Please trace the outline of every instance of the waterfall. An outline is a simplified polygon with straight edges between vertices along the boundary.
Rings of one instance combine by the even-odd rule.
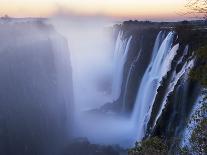
[[[198,111],[201,111],[203,105],[203,101],[204,97],[201,93],[197,98],[195,102],[190,115],[188,120],[189,120],[188,124],[184,130],[182,137],[181,144],[181,146],[186,147],[184,146],[188,146],[190,145],[190,141],[189,141],[193,131],[197,125],[199,123],[195,120],[197,120],[203,117],[203,114],[206,115],[207,115],[207,114],[205,111],[204,113]]]
[[[171,48],[173,41],[174,36],[174,32],[169,32],[168,34],[160,46],[159,47],[159,43],[161,39],[161,32],[160,32],[157,37],[154,47],[151,61],[147,69],[146,70],[141,82],[136,98],[134,110],[132,114],[132,121],[136,123],[137,125],[137,132],[138,134],[137,139],[139,140],[144,136],[145,128],[150,117],[151,108],[155,99],[157,91],[158,88],[162,79],[166,74],[169,70],[172,61],[177,52],[177,50],[179,46],[178,44]]]
[[[182,76],[187,74],[191,68],[192,68],[194,64],[194,60],[192,59],[191,61],[187,62],[186,61],[182,68],[177,74],[175,69],[173,72],[173,75],[171,77],[170,82],[168,86],[167,91],[165,94],[163,102],[161,104],[161,108],[160,108],[158,113],[156,117],[154,122],[153,127],[155,127],[157,121],[161,115],[162,114],[162,110],[164,109],[167,102],[167,99],[169,95],[173,92],[175,87]],[[181,57],[178,62],[178,64],[182,62],[184,62],[184,56],[186,56],[188,51],[188,46],[186,46],[182,56]]]
[[[112,100],[115,101],[118,99],[121,93],[122,84],[124,72],[124,66],[127,60],[127,57],[130,45],[132,38],[132,36],[126,39],[124,39],[123,32],[124,31],[120,31],[117,38],[115,47],[114,58],[113,76],[112,89]]]
[[[122,109],[125,110],[127,102],[126,99],[127,90],[127,86],[129,82],[129,80],[133,70],[135,69],[135,66],[139,59],[140,59],[140,54],[141,56],[142,49],[141,49],[138,54],[137,56],[133,61],[129,69],[129,72],[128,72],[126,81],[124,93],[123,100],[123,105]]]
[[[72,63],[74,80],[75,112],[75,126],[74,137],[87,137],[92,143],[107,144],[118,144],[125,147],[132,146],[136,140],[141,140],[145,135],[147,136],[158,131],[168,136],[168,129],[174,125],[176,120],[175,113],[186,109],[183,104],[181,110],[177,109],[176,98],[178,96],[179,103],[188,102],[186,99],[179,101],[181,95],[178,93],[184,91],[183,96],[187,94],[188,85],[182,89],[178,89],[179,84],[182,83],[189,70],[193,65],[193,60],[187,58],[191,55],[188,51],[188,44],[184,50],[180,51],[184,47],[183,43],[173,44],[178,41],[178,37],[176,38],[175,32],[171,31],[163,30],[158,33],[159,29],[152,30],[140,30],[136,29],[136,33],[123,30],[122,27],[118,27],[119,31],[116,36],[115,41],[110,40],[109,44],[107,40],[112,35],[103,35],[102,42],[97,38],[98,28],[96,33],[90,33],[90,40],[82,27],[74,32],[84,31],[78,35],[71,36],[72,30],[68,31],[68,37],[70,48],[72,55]],[[175,128],[175,133],[178,127],[183,127],[182,121],[179,120],[179,126]],[[160,123],[166,125],[159,128]],[[170,114],[164,114],[168,109]],[[167,117],[168,122],[162,119]],[[172,94],[173,92],[177,93],[174,97]],[[133,108],[129,118],[129,112]],[[124,111],[120,112],[121,108]]]

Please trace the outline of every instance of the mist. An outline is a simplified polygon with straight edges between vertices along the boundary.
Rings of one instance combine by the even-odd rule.
[[[74,130],[73,134],[74,138],[81,137],[87,137],[92,143],[105,144],[118,144],[122,146],[128,146],[133,145],[135,139],[133,139],[132,124],[126,116],[112,112],[102,113],[98,111],[104,104],[114,102],[113,83],[117,81],[114,78],[114,73],[117,73],[117,67],[120,63],[115,60],[115,46],[116,38],[114,38],[115,32],[112,26],[114,24],[111,19],[103,18],[80,16],[68,15],[66,16],[55,16],[49,21],[61,35],[67,38],[71,57],[73,78],[74,98],[75,113],[74,120]],[[121,85],[117,88],[121,90]]]

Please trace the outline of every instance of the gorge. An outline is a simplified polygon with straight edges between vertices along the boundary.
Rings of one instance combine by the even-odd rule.
[[[0,92],[0,154],[11,155],[17,152],[22,155],[35,154],[45,155],[62,154],[66,150],[65,154],[72,155],[76,154],[81,155],[81,150],[83,155],[92,154],[98,154],[96,148],[104,155],[113,155],[119,154],[121,149],[126,154],[125,150],[134,146],[135,142],[155,136],[162,137],[166,140],[173,138],[179,139],[179,145],[187,145],[190,135],[189,121],[200,104],[206,104],[198,102],[202,97],[203,86],[191,77],[191,71],[199,65],[196,53],[197,49],[204,45],[207,38],[206,21],[172,22],[126,21],[120,24],[106,25],[105,21],[71,21],[55,19],[8,19],[1,19],[0,29],[1,39],[0,83],[1,87]],[[93,153],[78,149],[80,144],[89,145]],[[172,140],[169,145],[172,151],[177,142]],[[77,146],[68,144],[77,140]],[[110,145],[110,148],[100,147]],[[101,151],[106,151],[110,150],[107,154]],[[94,148],[88,143],[94,144]]]

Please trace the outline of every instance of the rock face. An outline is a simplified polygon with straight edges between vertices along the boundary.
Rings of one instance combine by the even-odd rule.
[[[0,108],[0,154],[5,155],[47,155],[60,154],[61,147],[64,147],[66,141],[69,137],[71,126],[73,102],[72,81],[72,74],[70,60],[70,56],[66,40],[54,31],[52,27],[44,24],[40,21],[34,21],[30,22],[24,21],[24,22],[0,24]]]
[[[125,39],[132,36],[132,40],[129,49],[127,60],[124,71],[124,78],[122,82],[122,91],[119,99],[115,102],[117,107],[124,107],[124,109],[130,116],[134,111],[135,102],[139,107],[144,102],[143,100],[138,103],[134,101],[140,96],[136,96],[138,91],[144,91],[143,89],[139,90],[144,74],[147,70],[145,69],[153,70],[153,66],[148,68],[151,58],[153,58],[153,52],[156,46],[155,41],[158,36],[161,43],[163,43],[165,38],[169,33],[173,33],[173,40],[170,49],[172,49],[177,46],[178,48],[175,54],[170,56],[170,64],[165,66],[170,69],[163,76],[160,80],[159,86],[154,93],[152,104],[148,107],[149,111],[145,114],[147,119],[143,119],[144,125],[142,130],[144,130],[144,137],[155,136],[165,137],[167,139],[174,137],[178,138],[182,138],[183,130],[186,125],[186,121],[188,118],[194,104],[200,92],[200,86],[189,78],[190,71],[197,63],[193,53],[206,39],[207,33],[204,23],[197,22],[181,23],[183,22],[171,23],[161,23],[129,21],[115,27],[116,31],[123,31]],[[158,86],[155,85],[150,88],[152,89]],[[144,100],[149,100],[149,95]],[[136,126],[140,126],[139,122]],[[160,43],[158,50],[161,46]],[[159,35],[161,31],[161,37]],[[169,50],[169,52],[173,50]]]
[[[160,27],[149,24],[144,23],[142,24],[138,24],[134,22],[125,22],[121,25],[116,25],[114,26],[115,32],[114,36],[116,38],[119,32],[123,32],[123,36],[122,40],[132,37],[127,54],[127,59],[124,67],[122,84],[122,88],[121,94],[116,102],[108,105],[110,106],[114,106],[112,108],[114,109],[123,110],[126,112],[131,112],[133,109],[136,98],[137,91],[144,73],[150,61],[153,48],[156,37],[160,30]]]

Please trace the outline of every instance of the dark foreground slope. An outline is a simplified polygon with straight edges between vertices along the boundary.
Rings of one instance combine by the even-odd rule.
[[[52,27],[46,25],[39,21],[26,21],[22,22],[8,22],[0,24],[0,155],[48,155],[59,154],[69,136],[70,124],[72,113],[72,103],[73,99],[72,90],[72,79],[69,53],[66,40],[54,31]]]

